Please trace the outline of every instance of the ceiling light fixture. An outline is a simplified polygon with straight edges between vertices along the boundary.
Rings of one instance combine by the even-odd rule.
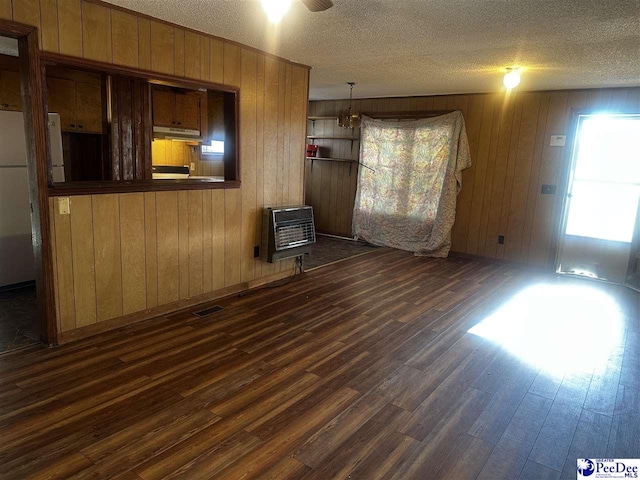
[[[269,20],[273,23],[279,23],[288,11],[291,5],[292,0],[261,0],[264,9]]]
[[[505,75],[503,79],[503,83],[506,88],[510,90],[514,88],[519,85],[521,78],[520,73],[520,69],[515,67],[508,67]]]
[[[337,121],[338,125],[342,128],[348,128],[352,129],[357,127],[359,124],[359,113],[352,113],[352,101],[354,82],[350,82],[346,83],[350,86],[350,91],[349,104],[348,111],[343,111],[338,113]]]

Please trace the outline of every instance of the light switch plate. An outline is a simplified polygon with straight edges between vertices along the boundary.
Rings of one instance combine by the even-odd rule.
[[[58,200],[58,206],[59,214],[62,215],[69,215],[70,213],[70,198],[68,197],[58,197],[57,202]]]
[[[566,135],[551,135],[550,142],[550,146],[555,147],[564,147],[566,144]]]
[[[196,168],[195,163],[192,162],[190,165],[190,169],[191,171],[195,171]]]

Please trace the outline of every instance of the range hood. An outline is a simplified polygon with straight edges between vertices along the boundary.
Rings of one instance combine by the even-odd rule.
[[[203,139],[199,130],[188,129],[182,128],[153,126],[153,139],[160,139],[180,141],[189,142],[202,143]]]

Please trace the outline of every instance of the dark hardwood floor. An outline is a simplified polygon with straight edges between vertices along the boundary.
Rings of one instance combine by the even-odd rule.
[[[536,275],[509,267],[461,259],[427,259],[388,249],[380,250],[311,272],[287,285],[218,301],[225,309],[202,319],[187,311],[52,349],[32,347],[0,356],[0,478],[202,478],[425,479],[438,478],[461,479],[575,478],[576,457],[640,458],[640,331],[637,294],[624,289],[573,279]]]

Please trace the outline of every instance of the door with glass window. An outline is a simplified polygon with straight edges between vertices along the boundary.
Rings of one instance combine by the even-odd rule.
[[[561,240],[557,261],[557,272],[584,276],[624,284],[632,267],[635,243],[634,238],[638,214],[638,204],[640,196],[640,115],[593,114],[579,116],[569,178],[568,191],[565,201]]]

